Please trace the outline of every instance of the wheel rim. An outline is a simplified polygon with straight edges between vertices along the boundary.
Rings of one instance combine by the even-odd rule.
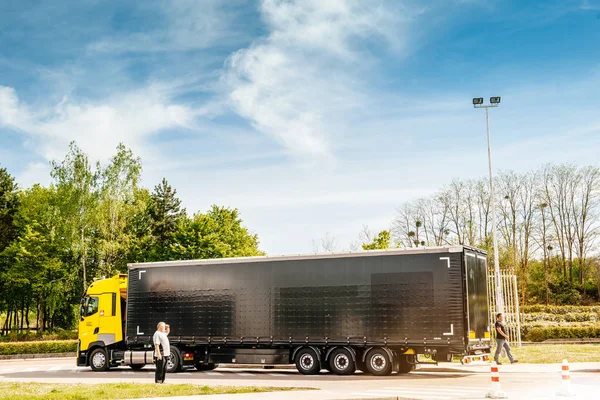
[[[167,363],[167,370],[172,371],[174,368],[175,366],[174,357],[173,355],[169,357]]]
[[[344,354],[338,354],[334,359],[334,364],[338,370],[342,371],[348,369],[350,362],[348,357]]]
[[[384,371],[387,365],[387,361],[384,355],[380,354],[376,354],[371,357],[370,362],[372,368],[376,371]]]
[[[106,357],[104,353],[102,352],[98,352],[94,354],[92,361],[93,364],[96,369],[103,369],[106,363]]]
[[[301,363],[300,361],[301,366],[304,370],[308,370],[312,368],[314,365],[314,359],[312,355],[310,354],[303,354],[301,358]]]

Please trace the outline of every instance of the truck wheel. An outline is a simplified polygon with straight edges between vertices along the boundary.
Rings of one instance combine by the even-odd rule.
[[[144,368],[145,364],[131,364],[129,365],[132,370],[142,370],[140,369]]]
[[[366,358],[366,367],[368,372],[376,376],[386,376],[391,374],[392,370],[392,363],[386,351],[382,349],[373,349],[368,352]]]
[[[311,375],[319,373],[321,368],[319,358],[315,351],[309,348],[304,348],[299,350],[296,356],[296,360],[295,364],[299,372],[305,375]]]
[[[212,363],[205,364],[203,363],[196,363],[195,366],[197,370],[202,371],[208,371],[213,370],[218,367],[218,364]]]
[[[399,365],[398,372],[401,373],[408,373],[413,370],[414,370],[415,367],[414,362],[414,355],[401,355],[399,361]]]
[[[346,349],[341,348],[333,351],[329,358],[329,365],[332,372],[338,375],[350,375],[354,373],[356,369],[356,365],[352,357],[352,354]]]
[[[90,355],[90,366],[92,370],[97,372],[109,370],[109,362],[108,358],[107,353],[104,348],[95,348]]]
[[[169,373],[180,372],[182,369],[182,365],[181,361],[182,359],[180,351],[175,347],[171,347],[170,357],[168,362],[167,363],[167,373]]]

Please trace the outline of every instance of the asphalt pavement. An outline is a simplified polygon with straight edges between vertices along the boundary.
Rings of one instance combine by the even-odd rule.
[[[260,368],[219,368],[213,371],[190,371],[167,375],[167,384],[187,383],[220,386],[276,386],[317,389],[308,391],[278,392],[230,395],[190,396],[177,398],[183,400],[231,400],[236,399],[295,400],[299,399],[322,400],[365,399],[416,399],[423,400],[446,399],[483,399],[490,390],[490,364],[464,366],[457,363],[445,363],[438,366],[420,365],[418,370],[407,374],[396,374],[386,377],[376,377],[360,373],[350,376],[338,376],[323,372],[315,376],[304,376],[289,368],[264,369]],[[153,383],[154,368],[150,365],[140,371],[133,371],[126,366],[99,373],[74,365],[74,359],[57,359],[16,360],[0,361],[0,377],[3,381],[70,383],[130,382]],[[561,364],[519,364],[500,366],[500,381],[502,389],[510,399],[560,399],[555,395],[561,389]],[[577,396],[572,399],[597,399],[600,386],[600,363],[573,363],[571,367],[572,387]]]

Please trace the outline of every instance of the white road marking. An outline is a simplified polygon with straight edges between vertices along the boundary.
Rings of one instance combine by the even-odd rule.
[[[256,375],[251,373],[245,372],[241,372],[236,375],[243,376],[254,376]]]
[[[216,376],[220,376],[223,375],[223,374],[219,372],[209,371],[205,371],[204,373],[208,375]]]
[[[466,388],[456,387],[444,387],[437,386],[434,388],[429,387],[422,390],[429,391],[440,391],[445,392],[449,391],[462,392],[478,392],[482,390],[487,390],[490,388],[464,387]],[[421,390],[420,388],[406,387],[385,387],[384,390],[407,391]],[[372,390],[378,390],[377,388]]]
[[[47,369],[47,372],[56,372],[60,370],[62,370],[68,368],[68,366],[62,365],[56,365],[58,366],[51,367]]]
[[[462,388],[452,387],[437,387],[433,388],[427,387],[408,387],[387,387],[383,389],[373,389],[362,392],[358,392],[350,393],[354,396],[382,396],[386,395],[393,396],[408,396],[425,400],[431,399],[448,398],[455,398],[458,396],[471,396],[478,393],[486,394],[485,393],[487,389],[482,387],[466,387]]]

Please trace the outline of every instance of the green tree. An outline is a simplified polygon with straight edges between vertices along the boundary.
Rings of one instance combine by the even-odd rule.
[[[164,260],[173,241],[173,237],[179,224],[185,216],[185,209],[181,209],[181,200],[176,197],[176,190],[171,187],[165,178],[163,178],[161,184],[156,186],[151,196],[148,208],[148,214],[150,218],[150,225],[153,242],[152,249],[152,258],[155,260]]]
[[[10,300],[8,310],[13,318],[7,318],[9,326],[22,328],[31,326],[28,319],[30,308],[36,313],[37,326],[42,330],[48,327],[53,327],[58,320],[64,328],[73,323],[73,310],[72,303],[77,295],[75,290],[77,278],[77,270],[69,267],[63,260],[68,251],[65,252],[65,238],[61,234],[62,216],[60,212],[57,192],[55,187],[45,188],[35,184],[32,188],[20,194],[20,207],[15,217],[15,225],[19,232],[19,237],[4,250],[3,256],[10,261],[10,266],[3,273],[0,279],[7,284],[6,296]]]
[[[81,267],[83,288],[87,288],[88,274],[88,258],[90,250],[90,242],[94,230],[93,226],[96,215],[98,200],[96,188],[98,177],[98,165],[93,172],[87,156],[75,143],[71,141],[69,151],[62,162],[53,161],[51,175],[56,183],[57,195],[60,200],[59,207],[63,220],[61,235],[65,238],[65,245],[69,247]]]
[[[133,152],[121,143],[117,147],[117,154],[111,158],[110,162],[101,172],[98,210],[96,223],[98,230],[97,242],[99,258],[99,275],[109,276],[125,268],[127,262],[127,258],[132,242],[135,238],[128,225],[131,221],[131,216],[137,212],[139,205],[136,201],[136,195],[142,167],[140,158],[134,156]]]
[[[386,249],[390,248],[391,239],[391,235],[389,230],[384,230],[379,232],[377,236],[373,239],[373,241],[369,243],[363,243],[362,246],[363,250],[367,250]]]
[[[137,188],[134,192],[134,207],[131,208],[128,216],[127,231],[131,238],[128,251],[128,262],[145,262],[154,260],[151,255],[153,240],[151,232],[151,221],[148,210],[151,199],[151,193],[145,188]]]
[[[198,259],[252,256],[264,255],[258,248],[259,241],[257,235],[251,233],[243,225],[237,209],[231,209],[214,205],[206,214],[198,213],[191,218],[185,218],[179,225],[176,233],[174,242],[169,249],[169,259]]]
[[[16,231],[13,222],[14,216],[18,209],[19,204],[18,191],[18,187],[13,177],[9,174],[5,168],[0,168],[0,252],[5,249],[16,236]]]
[[[9,174],[5,168],[0,168],[0,277],[10,266],[10,260],[6,256],[2,256],[2,252],[7,248],[17,235],[17,229],[14,224],[14,217],[18,210],[19,204],[18,188],[13,177]],[[8,310],[9,305],[7,302],[8,298],[8,288],[9,282],[4,279],[0,279],[0,312]]]

